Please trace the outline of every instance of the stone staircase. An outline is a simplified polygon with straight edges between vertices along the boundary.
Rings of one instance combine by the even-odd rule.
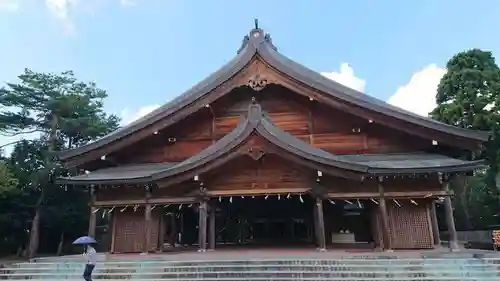
[[[342,280],[359,281],[377,280],[426,281],[500,281],[500,256],[457,255],[421,256],[412,257],[372,255],[368,256],[353,255],[349,256],[331,256],[299,257],[303,255],[279,258],[258,257],[243,254],[210,259],[200,255],[189,258],[181,257],[174,261],[175,257],[164,258],[169,255],[149,256],[144,256],[133,258],[105,258],[97,265],[92,278],[98,280],[105,280],[166,281],[170,280],[191,281],[197,280],[214,281],[255,281],[272,280],[276,281],[321,280],[338,281]],[[83,264],[81,258],[72,256],[48,259],[41,259],[30,262],[14,264],[7,268],[0,269],[0,279],[7,280],[82,280]]]

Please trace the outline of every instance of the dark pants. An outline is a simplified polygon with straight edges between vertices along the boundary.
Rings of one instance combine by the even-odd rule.
[[[92,271],[94,270],[95,266],[96,265],[90,264],[86,264],[85,269],[83,274],[83,278],[87,281],[92,281],[91,274],[92,276]]]

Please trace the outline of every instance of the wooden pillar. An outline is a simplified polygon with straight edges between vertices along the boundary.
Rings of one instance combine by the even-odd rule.
[[[88,236],[95,237],[96,231],[96,215],[97,209],[94,205],[96,200],[96,193],[97,191],[95,186],[91,186],[90,189],[91,200],[90,205],[89,225],[88,228]]]
[[[451,195],[445,196],[444,205],[445,217],[446,221],[449,239],[449,247],[452,252],[459,251],[458,238],[455,226],[452,203],[451,199]],[[441,178],[441,182],[445,191],[449,193],[449,185],[450,181],[448,175],[444,175]]]
[[[112,227],[111,236],[112,234],[111,246],[110,253],[113,254],[115,253],[115,248],[116,230],[116,226],[117,214],[114,212],[111,213],[112,223]]]
[[[162,213],[160,217],[159,224],[158,246],[159,253],[164,251],[164,247],[166,231],[165,215]]]
[[[216,205],[213,201],[210,207],[209,228],[209,249],[211,250],[215,250],[216,242]]]
[[[205,252],[206,250],[207,242],[206,244],[207,236],[207,202],[205,201],[201,201],[199,205],[199,223],[198,227],[199,235],[199,252]]]
[[[431,201],[430,206],[430,210],[433,238],[434,245],[437,246],[441,245],[441,243],[439,229],[436,211],[436,203],[433,201]]]
[[[151,251],[151,215],[152,207],[150,202],[149,202],[151,198],[151,188],[150,186],[146,186],[146,200],[144,218],[144,226],[145,230],[144,245],[143,253],[147,253]]]
[[[316,229],[315,230],[318,248],[319,251],[326,251],[326,246],[325,229],[324,225],[323,206],[322,199],[318,196],[316,199],[314,215]]]
[[[383,177],[379,177],[378,180],[379,202],[378,207],[379,205],[379,212],[381,219],[382,226],[383,248],[385,251],[392,252],[392,240],[390,231],[389,226],[389,221],[386,203],[384,192],[383,179]]]

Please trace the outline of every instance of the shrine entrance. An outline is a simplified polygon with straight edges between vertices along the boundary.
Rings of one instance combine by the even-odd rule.
[[[314,246],[314,231],[313,214],[314,200],[310,197],[306,195],[270,195],[266,196],[243,196],[224,198],[215,201],[216,215],[216,233],[217,245],[244,245],[258,247],[283,247]]]
[[[374,248],[373,226],[372,223],[375,218],[374,215],[377,211],[376,205],[371,200],[361,200],[353,199],[351,200],[327,200],[324,204],[324,209],[326,236],[327,243],[333,248]]]

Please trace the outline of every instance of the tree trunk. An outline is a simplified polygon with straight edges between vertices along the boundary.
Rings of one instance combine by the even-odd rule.
[[[44,198],[44,194],[43,190],[42,190],[39,197],[35,207],[35,213],[32,222],[30,232],[30,237],[28,249],[28,258],[33,258],[36,254],[38,250],[39,244],[39,228],[41,217],[42,201],[43,203]]]
[[[453,190],[455,194],[454,206],[456,210],[456,216],[457,224],[459,229],[471,229],[472,225],[470,219],[470,214],[468,208],[468,200],[467,196],[468,192],[465,190],[469,187],[464,177],[456,177],[452,182]]]
[[[60,241],[58,245],[57,254],[55,255],[60,256],[62,254],[64,243],[64,230],[61,234],[60,239]]]
[[[28,250],[28,257],[33,258],[36,254],[38,250],[39,244],[39,227],[41,219],[41,214],[44,197],[44,190],[49,183],[48,179],[40,184],[41,191],[40,192],[40,196],[35,207],[35,214],[32,222],[30,234],[30,238]],[[57,136],[58,120],[57,116],[53,114],[50,122],[51,128],[49,135],[48,142],[48,155],[45,159],[45,168],[49,167],[53,160],[53,153],[56,146]]]
[[[30,238],[28,250],[28,258],[33,258],[36,254],[38,250],[39,244],[39,228],[41,216],[41,202],[43,199],[42,195],[40,195],[37,204],[35,208],[35,214],[32,221],[30,233]]]

